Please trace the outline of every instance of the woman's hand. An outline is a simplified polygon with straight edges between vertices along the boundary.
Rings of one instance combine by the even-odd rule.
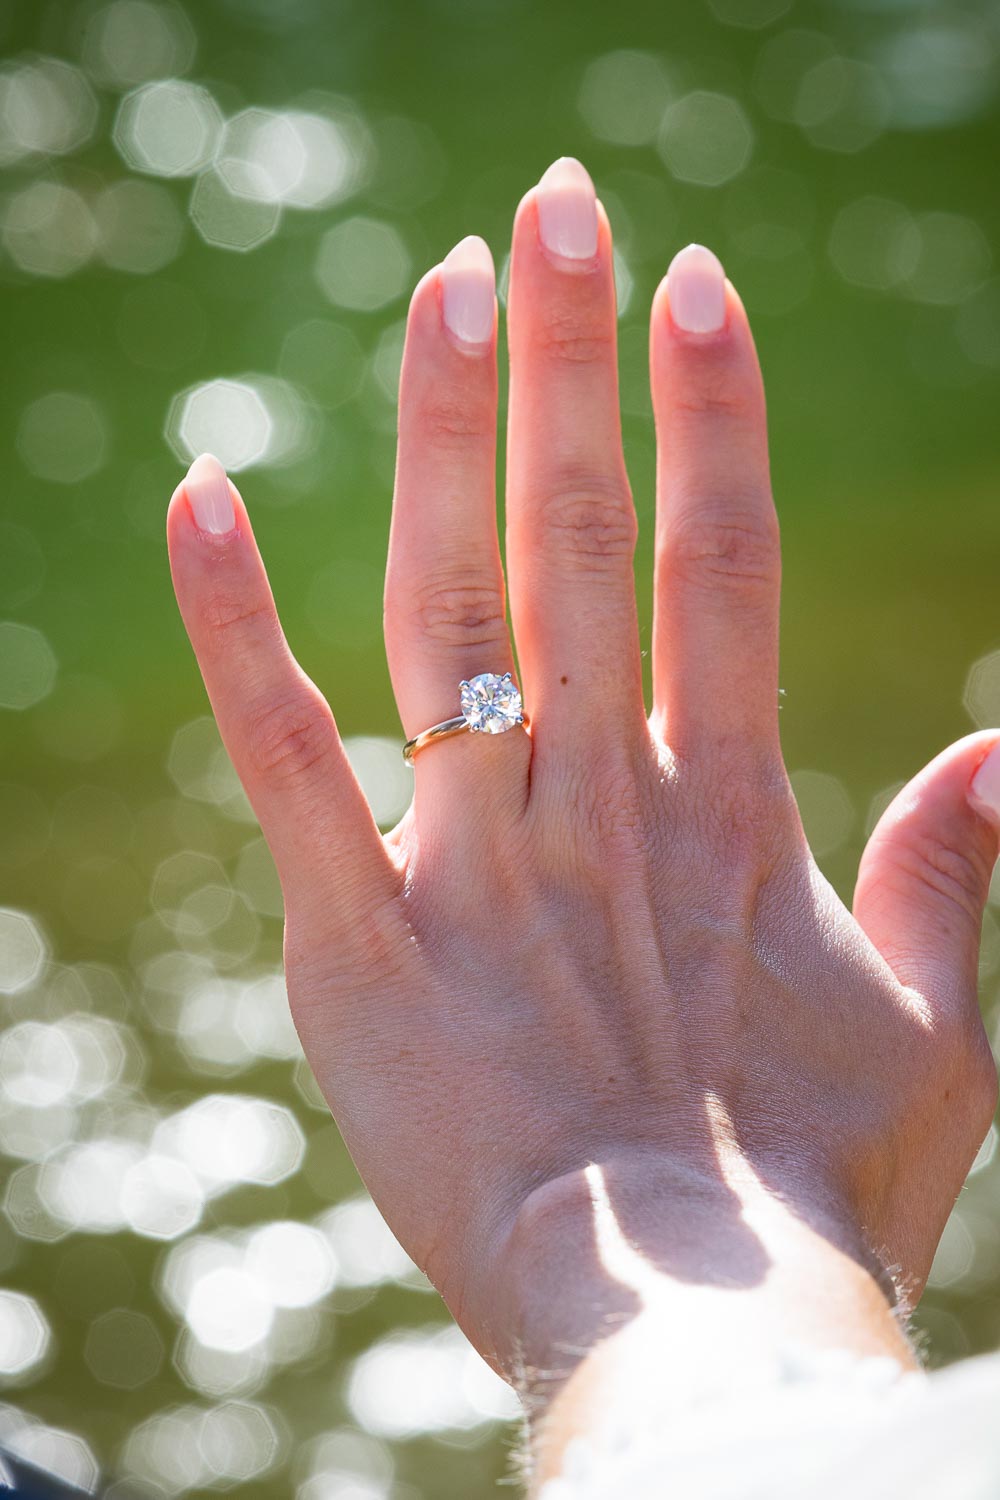
[[[865,849],[852,917],[813,863],[782,761],[778,730],[779,536],[769,483],[762,380],[742,305],[709,251],[691,246],[676,257],[652,302],[650,366],[658,445],[653,714],[643,708],[633,571],[636,522],[620,440],[611,230],[584,168],[562,158],[519,203],[514,228],[508,318],[511,375],[507,440],[507,582],[529,731],[458,735],[417,754],[413,807],[382,840],[343,753],[330,710],[287,649],[241,499],[212,458],[198,459],[170,502],[169,537],[175,588],[222,733],[273,851],[285,892],[288,994],[305,1049],[363,1178],[398,1236],[487,1358],[514,1379],[521,1361],[570,1365],[620,1292],[579,1300],[588,1275],[613,1280],[609,1224],[623,1254],[681,1281],[741,1286],[762,1281],[775,1255],[765,1227],[773,1204],[863,1267],[894,1266],[912,1298],[921,1292],[942,1227],[995,1110],[996,1074],[976,1002],[978,937],[1000,822],[999,732],[973,734],[944,751],[894,800]],[[470,236],[418,283],[410,307],[400,393],[398,456],[385,608],[388,659],[406,736],[457,713],[460,679],[514,669],[495,519],[496,370],[494,273],[486,244]]]

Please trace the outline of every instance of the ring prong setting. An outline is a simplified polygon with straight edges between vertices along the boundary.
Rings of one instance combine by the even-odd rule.
[[[433,726],[405,743],[403,750],[404,759],[410,766],[417,751],[436,741],[464,731],[479,733],[499,734],[519,726],[527,726],[529,721],[524,709],[520,692],[510,671],[500,674],[482,672],[459,682],[460,716]]]

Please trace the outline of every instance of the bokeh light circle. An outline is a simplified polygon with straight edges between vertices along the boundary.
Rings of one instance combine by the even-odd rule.
[[[55,180],[38,180],[13,192],[5,208],[2,231],[3,244],[13,263],[24,272],[38,276],[58,278],[67,276],[79,270],[91,259],[98,241],[98,232],[89,206],[82,195],[72,187]]]
[[[56,682],[58,660],[45,636],[36,628],[13,621],[0,621],[0,709],[22,711],[31,708],[50,694]]]
[[[741,105],[729,95],[698,89],[684,96],[668,107],[663,117],[658,142],[660,154],[673,176],[680,180],[708,187],[718,186],[734,177],[746,167],[752,153],[754,137],[751,125]]]
[[[8,1380],[24,1376],[35,1369],[44,1359],[51,1341],[51,1329],[37,1302],[29,1296],[13,1291],[0,1288],[0,1376]]]
[[[628,49],[612,51],[593,60],[584,71],[577,99],[580,113],[595,136],[619,146],[638,147],[654,142],[672,92],[667,71],[661,59],[651,53]]]
[[[96,473],[104,463],[107,446],[107,423],[101,408],[92,397],[70,391],[55,391],[33,402],[23,413],[18,429],[18,447],[24,464],[39,477],[51,482],[69,485],[78,483]]]
[[[409,279],[411,267],[410,255],[398,230],[392,225],[365,215],[358,215],[334,226],[323,236],[315,263],[316,276],[321,288],[330,301],[340,306],[359,311],[375,311],[401,296]]]
[[[162,79],[141,86],[122,100],[113,129],[113,140],[124,160],[135,170],[168,178],[193,176],[213,158],[221,136],[223,125],[221,112],[213,96],[203,87],[181,79]]]
[[[169,0],[113,0],[88,16],[84,33],[83,59],[91,75],[110,87],[127,88],[146,80],[161,79],[186,71],[193,61],[196,45],[194,32],[183,9]]]

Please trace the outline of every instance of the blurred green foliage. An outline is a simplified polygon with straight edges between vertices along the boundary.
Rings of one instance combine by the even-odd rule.
[[[211,447],[238,469],[291,644],[329,697],[387,819],[401,793],[382,741],[400,736],[380,642],[380,589],[394,466],[395,384],[408,294],[420,275],[467,232],[487,238],[502,278],[515,205],[556,155],[577,154],[590,169],[617,233],[624,440],[642,530],[638,558],[643,644],[649,643],[654,450],[646,371],[647,309],[674,251],[693,239],[715,248],[748,306],[765,368],[785,560],[782,723],[786,755],[823,868],[847,901],[863,840],[886,794],[955,737],[1000,720],[996,423],[1000,353],[996,108],[1000,25],[995,5],[894,0],[703,0],[671,7],[492,0],[187,0],[21,3],[0,13],[0,277],[3,289],[3,502],[0,523],[0,837],[8,1070],[0,1084],[0,1275],[24,1301],[0,1303],[0,1327],[37,1356],[10,1374],[0,1432],[73,1478],[91,1473],[77,1434],[104,1470],[147,1479],[114,1493],[201,1494],[224,1482],[244,1494],[445,1500],[482,1493],[510,1467],[488,1403],[447,1406],[461,1351],[428,1362],[429,1404],[417,1411],[405,1360],[374,1371],[400,1427],[368,1433],[356,1359],[401,1328],[445,1327],[442,1307],[402,1266],[366,1288],[342,1274],[251,1351],[195,1357],[168,1289],[184,1237],[286,1220],[313,1226],[360,1185],[280,1020],[281,994],[246,994],[280,967],[280,905],[266,853],[205,723],[206,700],[171,596],[162,531],[166,503],[192,453]],[[188,1223],[190,1164],[147,1190],[154,1231],[121,1208],[111,1141],[143,1156],[158,1125],[207,1094],[271,1101],[297,1122],[307,1144],[271,1181],[222,1174]],[[992,1138],[951,1223],[921,1315],[938,1362],[1000,1344],[1000,1176]],[[994,906],[985,925],[982,995],[995,1027],[1000,931]],[[326,1238],[340,1254],[377,1245],[345,1220]],[[91,1159],[68,1155],[85,1142],[105,1143]],[[89,1207],[70,1188],[95,1180]]]

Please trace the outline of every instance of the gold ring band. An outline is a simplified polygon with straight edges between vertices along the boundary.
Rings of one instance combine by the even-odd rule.
[[[406,763],[411,763],[417,751],[439,739],[443,739],[471,729],[464,716],[446,720],[422,732],[405,743],[403,747],[403,756]]]
[[[412,764],[415,754],[421,749],[439,740],[447,738],[463,732],[475,732],[464,716],[444,721],[422,732],[405,743],[403,747],[403,757],[407,764]],[[529,717],[524,713],[519,720],[520,725],[526,728],[530,725]]]
[[[464,680],[459,684],[462,713],[432,726],[405,742],[402,752],[404,761],[411,766],[418,751],[435,742],[464,732],[497,734],[518,726],[528,727],[529,720],[523,709],[520,695],[510,674],[481,673],[469,680]]]

